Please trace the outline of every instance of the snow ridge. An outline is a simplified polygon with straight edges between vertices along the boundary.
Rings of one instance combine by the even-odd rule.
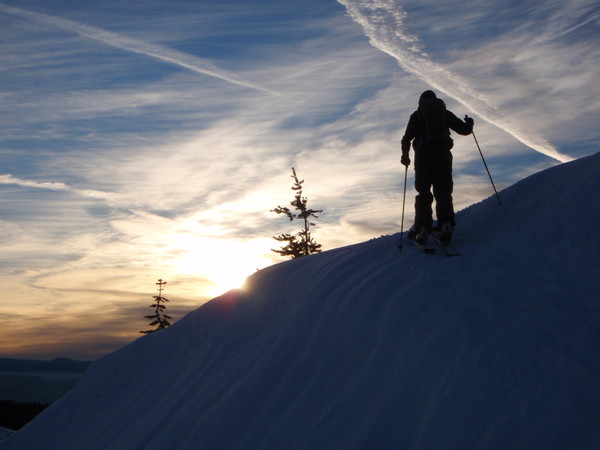
[[[92,364],[76,388],[22,430],[0,444],[0,449],[105,448],[217,448],[221,449],[328,448],[431,448],[462,449],[567,448],[590,449],[600,447],[600,326],[598,247],[600,153],[535,174],[502,192],[503,205],[499,207],[494,196],[459,213],[455,239],[462,256],[450,259],[422,253],[411,247],[398,254],[399,235],[384,237],[269,267],[251,276],[244,290],[231,291],[207,303],[166,330],[145,336]]]

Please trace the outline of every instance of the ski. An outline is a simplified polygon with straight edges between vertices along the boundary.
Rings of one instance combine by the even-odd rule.
[[[459,256],[460,254],[454,245],[450,242],[442,242],[439,238],[439,237],[438,233],[434,232],[432,235],[433,239],[447,257]]]
[[[434,253],[435,253],[435,248],[425,243],[425,244],[409,238],[408,241],[413,245],[420,249],[422,251],[429,254]]]

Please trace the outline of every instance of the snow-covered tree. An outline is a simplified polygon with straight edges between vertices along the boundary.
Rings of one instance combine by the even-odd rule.
[[[270,211],[279,214],[285,214],[290,220],[299,219],[303,219],[303,227],[297,234],[284,233],[274,237],[275,240],[286,243],[280,250],[272,249],[272,251],[283,256],[290,256],[294,259],[311,254],[321,252],[321,244],[316,243],[310,232],[310,227],[316,225],[310,221],[310,217],[319,218],[316,214],[324,211],[307,208],[307,198],[302,196],[302,185],[305,181],[298,179],[295,169],[292,167],[292,177],[294,180],[294,184],[291,189],[295,192],[294,200],[290,203],[297,212],[293,212],[290,208],[278,206]]]
[[[159,296],[152,296],[155,301],[152,305],[148,306],[154,309],[154,314],[145,316],[144,317],[153,321],[148,325],[157,327],[154,329],[140,331],[140,333],[145,334],[151,333],[168,327],[172,324],[168,321],[173,319],[172,317],[164,313],[166,307],[163,303],[170,301],[162,296],[163,286],[168,283],[159,278],[155,284],[159,286],[158,290],[159,292]]]

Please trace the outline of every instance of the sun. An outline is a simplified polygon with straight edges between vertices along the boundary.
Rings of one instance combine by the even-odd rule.
[[[177,256],[172,262],[174,272],[184,275],[194,275],[207,281],[202,286],[203,295],[214,297],[236,288],[242,288],[247,277],[251,275],[259,269],[273,263],[265,253],[265,249],[269,249],[270,242],[262,239],[254,240],[239,240],[239,241],[193,236],[178,244]]]
[[[253,270],[248,267],[252,267],[235,261],[229,261],[230,264],[216,265],[209,275],[212,286],[208,286],[206,290],[208,295],[212,297],[220,295],[232,289],[242,288],[247,277],[252,274]]]

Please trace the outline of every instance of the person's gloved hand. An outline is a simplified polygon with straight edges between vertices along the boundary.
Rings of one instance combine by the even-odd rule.
[[[474,120],[470,117],[466,115],[464,120],[467,125],[468,126],[469,126],[472,131],[474,124]]]
[[[409,155],[403,153],[401,159],[401,164],[402,164],[407,167],[410,165],[411,161]]]

